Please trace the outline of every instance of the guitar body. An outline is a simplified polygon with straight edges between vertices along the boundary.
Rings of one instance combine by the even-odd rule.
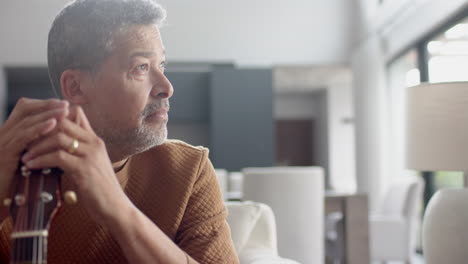
[[[12,248],[10,264],[21,264],[25,263],[32,264],[43,264],[47,263],[47,244],[48,232],[51,220],[58,211],[61,205],[60,180],[61,170],[57,168],[30,171],[25,167],[20,164],[16,177],[17,184],[15,192],[11,200],[10,211],[13,221],[14,226],[11,236]]]

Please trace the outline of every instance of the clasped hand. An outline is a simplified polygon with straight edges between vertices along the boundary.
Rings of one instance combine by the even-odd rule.
[[[0,199],[5,198],[10,193],[13,183],[13,179],[19,159],[30,169],[36,169],[54,167],[60,167],[64,172],[64,177],[69,177],[76,189],[80,203],[97,222],[103,224],[115,215],[115,209],[129,204],[128,199],[124,193],[116,177],[103,140],[96,135],[90,125],[81,107],[77,106],[69,106],[68,102],[56,99],[44,100],[26,99],[22,98],[18,102],[8,119],[0,128]],[[71,149],[74,140],[79,142],[78,147]]]

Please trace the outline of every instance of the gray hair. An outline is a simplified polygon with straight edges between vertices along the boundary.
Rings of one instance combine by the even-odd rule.
[[[61,95],[60,83],[60,79],[63,72],[68,69],[83,69],[88,70],[94,73],[98,71],[102,63],[112,53],[112,43],[116,34],[123,31],[130,26],[135,25],[152,25],[161,26],[165,19],[166,15],[166,11],[158,4],[151,0],[77,0],[68,4],[56,17],[49,32],[48,39],[48,62],[49,76],[53,87],[57,95]]]

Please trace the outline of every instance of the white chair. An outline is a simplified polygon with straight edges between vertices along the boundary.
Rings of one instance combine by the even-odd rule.
[[[223,199],[226,200],[228,200],[228,171],[224,169],[216,168],[215,169],[215,173],[218,179],[219,184],[223,195]]]
[[[243,198],[246,200],[250,200],[267,204],[272,208],[275,213],[277,222],[278,242],[279,254],[284,257],[294,259],[302,263],[311,264],[322,264],[324,260],[324,176],[323,169],[318,167],[272,167],[268,168],[247,168],[242,170],[244,175]]]
[[[228,213],[227,221],[231,229],[232,239],[241,264],[299,264],[298,262],[278,256],[276,230],[275,217],[270,207],[264,204],[251,202],[226,202]]]
[[[369,229],[371,259],[374,261],[403,261],[410,264],[411,259],[415,252],[419,228],[421,219],[420,214],[424,184],[423,180],[418,177],[409,177],[411,178],[391,185],[388,190],[379,211],[371,215],[369,219],[370,231]]]
[[[230,172],[228,175],[228,195],[230,199],[242,200],[243,192],[242,187],[243,189],[243,174],[240,172]]]

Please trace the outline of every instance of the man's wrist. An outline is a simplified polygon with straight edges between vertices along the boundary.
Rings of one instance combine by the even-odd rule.
[[[115,206],[112,206],[112,210],[110,210],[111,214],[107,215],[103,220],[101,224],[107,228],[114,236],[116,238],[122,235],[123,232],[129,228],[132,222],[131,218],[134,219],[138,213],[138,209],[134,206],[128,198],[127,198]]]

